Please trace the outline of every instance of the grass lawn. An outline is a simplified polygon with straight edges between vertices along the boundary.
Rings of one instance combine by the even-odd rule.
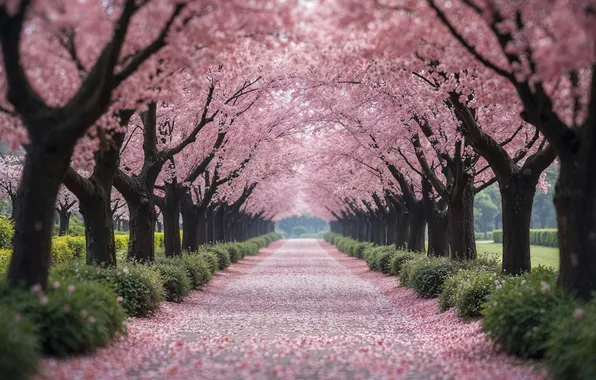
[[[533,267],[540,265],[552,267],[558,269],[559,265],[559,249],[557,248],[539,246],[531,245],[531,261]],[[498,243],[477,243],[477,249],[479,254],[487,254],[498,255],[500,260],[502,253],[502,244]]]

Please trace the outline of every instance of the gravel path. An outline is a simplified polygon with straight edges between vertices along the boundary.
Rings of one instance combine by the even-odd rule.
[[[480,331],[478,322],[463,322],[450,312],[438,314],[436,300],[419,300],[410,290],[398,287],[395,278],[368,271],[364,262],[347,257],[328,244],[314,239],[302,239],[275,243],[256,257],[250,257],[218,274],[209,286],[181,304],[166,303],[155,317],[148,319],[136,319],[130,322],[130,336],[91,356],[63,361],[46,360],[43,379],[370,379],[543,379],[544,374],[525,363],[494,352]]]

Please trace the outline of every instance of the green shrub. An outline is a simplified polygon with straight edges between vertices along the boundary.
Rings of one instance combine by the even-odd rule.
[[[399,275],[401,271],[403,265],[407,262],[422,257],[422,255],[411,252],[401,251],[397,251],[391,255],[390,260],[390,274],[395,275]]]
[[[163,280],[166,300],[172,302],[182,302],[189,293],[191,288],[191,281],[186,271],[185,267],[168,263],[158,263],[153,265],[153,266],[160,274]]]
[[[325,232],[322,237],[324,241],[325,241],[328,243],[334,244],[334,239],[338,237],[341,237],[342,235],[332,232]]]
[[[231,265],[230,255],[226,249],[221,248],[217,246],[208,246],[206,249],[216,254],[218,259],[218,269],[221,270],[225,269]]]
[[[256,243],[260,250],[261,247],[262,248],[266,247],[268,244],[267,240],[263,237],[257,237],[249,240],[249,242],[251,242]]]
[[[14,224],[10,218],[2,216],[0,216],[0,249],[12,249],[12,238],[14,234]]]
[[[506,351],[524,358],[538,358],[544,355],[552,326],[551,323],[559,313],[571,313],[573,309],[573,301],[556,287],[556,273],[551,269],[539,267],[534,268],[532,272],[518,277],[507,278],[501,286],[497,287],[484,306],[482,327],[486,334],[493,342]]]
[[[411,288],[419,295],[424,298],[433,298],[438,296],[441,292],[444,283],[449,277],[455,273],[462,267],[461,263],[445,258],[423,258],[425,259],[411,260],[404,264],[402,271],[402,283]]]
[[[235,263],[237,262],[243,258],[243,254],[239,247],[236,244],[232,243],[226,243],[224,244],[220,244],[219,247],[227,250],[229,254],[230,258],[231,263]]]
[[[596,379],[596,362],[593,357],[596,350],[596,300],[592,301],[586,304],[578,304],[572,313],[563,314],[552,323],[552,330],[548,345],[548,356],[550,360],[552,373],[555,379],[562,380],[589,380]]]
[[[36,294],[19,290],[5,289],[0,300],[0,308],[12,308],[31,320],[36,327],[42,349],[47,354],[61,357],[74,354],[91,352],[100,347],[104,346],[114,338],[125,333],[124,321],[126,316],[124,310],[119,303],[116,295],[108,286],[95,282],[80,282],[72,284],[54,282],[49,288],[47,295],[36,292]]]
[[[390,263],[391,255],[396,252],[394,246],[365,246],[364,248],[363,257],[371,270],[386,273],[388,274],[390,271]]]
[[[202,249],[200,249],[197,255],[199,257],[203,259],[207,265],[210,270],[211,274],[214,274],[219,268],[219,260],[216,254],[213,252]]]
[[[20,380],[32,379],[36,372],[40,349],[38,340],[33,323],[11,308],[6,308],[2,307],[0,311],[0,373],[4,379]]]
[[[239,246],[243,249],[244,253],[245,256],[249,255],[252,256],[257,255],[259,252],[259,247],[257,243],[248,241],[248,242],[239,243]]]
[[[184,268],[185,271],[190,281],[190,287],[193,289],[198,289],[205,284],[211,279],[211,272],[204,260],[200,257],[196,255],[185,255],[185,256],[174,258],[163,258],[156,261],[160,263],[178,266]]]
[[[443,312],[455,306],[456,300],[457,291],[460,280],[459,272],[449,278],[444,282],[443,287],[440,294],[439,293],[438,301],[439,311]],[[460,271],[461,272],[465,271]]]
[[[152,315],[159,307],[164,298],[164,286],[163,281],[158,272],[150,267],[143,265],[131,265],[123,267],[119,269],[105,269],[73,262],[58,265],[52,268],[51,273],[51,279],[63,282],[69,280],[82,281],[80,280],[95,281],[108,285],[122,300],[122,306],[130,316],[140,317]]]

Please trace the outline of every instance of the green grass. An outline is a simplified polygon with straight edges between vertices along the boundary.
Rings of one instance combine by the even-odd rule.
[[[559,266],[559,249],[557,248],[540,246],[531,245],[531,262],[533,267],[540,265],[552,267],[558,270]],[[502,244],[498,243],[481,243],[476,245],[479,255],[485,254],[492,255],[497,255],[499,259],[501,259],[502,253]]]

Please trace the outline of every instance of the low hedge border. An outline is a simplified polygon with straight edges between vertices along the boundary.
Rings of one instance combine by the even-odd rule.
[[[596,363],[593,359],[596,349],[596,297],[588,302],[579,301],[558,289],[556,284],[557,274],[552,268],[538,267],[527,273],[514,277],[501,274],[496,261],[483,259],[466,262],[457,262],[442,258],[430,258],[417,253],[399,251],[391,247],[380,247],[366,248],[363,258],[371,270],[386,272],[386,261],[389,256],[389,274],[399,275],[402,285],[410,287],[423,298],[437,298],[441,312],[454,307],[458,316],[465,318],[482,318],[482,329],[498,348],[522,358],[546,358],[555,380],[587,380],[596,379]],[[340,251],[352,256],[359,242],[334,233],[325,233],[323,239],[337,247]],[[556,246],[556,230],[533,230],[532,244]],[[500,239],[500,231],[494,231],[495,242]]]
[[[281,238],[280,234],[272,233],[240,243],[224,243],[202,248],[199,252],[185,253],[179,258],[159,258],[155,264],[147,265],[125,263],[118,268],[104,268],[88,266],[75,259],[85,250],[84,238],[65,236],[56,238],[60,243],[56,245],[55,264],[51,269],[49,286],[44,292],[39,285],[32,287],[29,291],[9,288],[0,282],[0,342],[0,373],[7,375],[12,379],[29,379],[35,372],[41,354],[62,357],[91,352],[106,345],[115,338],[126,333],[125,316],[145,317],[150,316],[164,299],[175,302],[182,302],[192,289],[199,289],[212,279],[212,271],[220,268],[220,256],[232,260],[238,261],[246,255],[256,255],[260,249]],[[5,265],[10,258],[10,249],[0,250],[0,265]],[[163,238],[156,236],[156,245]]]
[[[534,245],[552,247],[558,247],[558,239],[557,235],[558,231],[557,229],[530,229],[530,244]],[[503,230],[496,230],[492,232],[493,241],[496,243],[503,243]]]

